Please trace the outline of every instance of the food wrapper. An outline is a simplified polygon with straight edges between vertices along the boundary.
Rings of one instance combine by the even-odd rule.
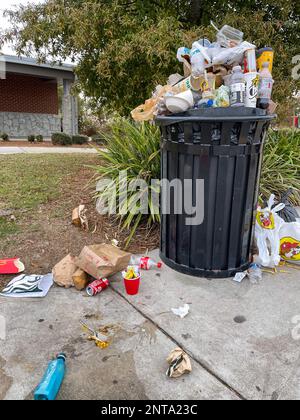
[[[187,373],[190,373],[192,370],[191,362],[189,356],[182,350],[183,349],[177,348],[171,352],[167,359],[167,363],[168,362],[170,366],[166,374],[168,377],[173,378],[178,378]]]
[[[139,268],[138,266],[128,266],[127,269],[127,271],[123,271],[123,273],[122,274],[124,279],[128,280],[132,280],[136,279],[140,277],[140,273]]]
[[[168,85],[164,86],[165,87],[160,86],[157,88],[152,98],[147,100],[144,104],[139,106],[131,112],[131,114],[132,118],[136,121],[149,121],[153,120],[156,114],[156,109],[160,99],[164,97],[165,94],[169,92],[173,92],[173,87]]]

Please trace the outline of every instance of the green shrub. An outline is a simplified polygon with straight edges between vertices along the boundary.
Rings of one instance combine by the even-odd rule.
[[[35,135],[29,135],[28,138],[28,142],[33,143],[35,142]]]
[[[294,204],[300,205],[300,130],[286,130],[272,131],[271,129],[266,143],[263,162],[260,191],[261,191],[261,199],[267,199],[273,192],[278,198],[290,188],[294,189]]]
[[[9,135],[6,133],[2,133],[1,135],[1,139],[6,142],[10,141],[9,140]]]
[[[72,137],[64,133],[56,133],[52,134],[52,144],[55,145],[60,145],[64,146],[68,145],[72,145]]]
[[[114,200],[116,195],[117,212],[121,220],[124,229],[131,229],[131,233],[126,244],[128,245],[132,238],[139,224],[145,220],[145,216],[138,212],[140,199],[147,191],[136,190],[134,191],[128,191],[127,197],[122,196],[122,181],[119,176],[121,171],[127,171],[127,182],[129,183],[137,179],[143,179],[149,185],[149,192],[152,189],[158,190],[157,186],[151,186],[151,179],[160,179],[160,132],[157,127],[148,123],[137,124],[125,119],[118,118],[110,126],[111,130],[102,134],[108,146],[105,151],[98,149],[99,154],[101,157],[101,164],[95,168],[98,181],[109,177],[114,182],[107,186],[100,192],[96,193],[96,198],[104,200],[110,209],[110,213],[114,213]],[[148,217],[147,221],[149,226],[156,222],[160,222],[160,217],[158,209],[158,204],[152,201],[151,193],[148,194]],[[115,196],[115,184],[117,188]]]
[[[76,135],[72,136],[72,143],[77,145],[81,145],[86,144],[88,143],[89,139],[87,136],[83,135]]]
[[[36,139],[38,143],[42,143],[44,140],[44,139],[43,135],[40,135],[36,136]]]

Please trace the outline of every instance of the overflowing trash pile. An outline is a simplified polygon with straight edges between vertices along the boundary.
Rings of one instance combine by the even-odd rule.
[[[157,86],[152,97],[143,104],[132,111],[132,118],[137,121],[150,121],[161,115],[171,115],[183,113],[193,109],[212,108],[244,107],[249,108],[259,108],[274,114],[277,105],[271,99],[274,81],[272,75],[274,55],[274,51],[269,47],[257,50],[256,46],[244,40],[244,33],[225,24],[221,30],[217,30],[217,38],[215,43],[204,38],[194,42],[191,49],[184,47],[178,48],[177,57],[184,67],[184,76],[177,74],[171,75],[165,86]]]

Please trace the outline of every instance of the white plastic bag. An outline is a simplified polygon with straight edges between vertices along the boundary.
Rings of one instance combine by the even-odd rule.
[[[279,233],[280,241],[280,254],[283,260],[291,263],[300,264],[300,223],[296,222],[291,223],[285,223],[281,228]]]
[[[275,196],[273,195],[269,198],[268,207],[264,209],[258,208],[256,223],[255,233],[257,244],[259,251],[259,261],[262,266],[273,268],[279,265],[281,259],[280,252],[280,230],[285,223],[283,219],[276,214],[286,206],[283,203],[279,204],[273,208],[275,201]]]
[[[250,49],[256,49],[256,46],[250,43],[245,41],[246,42],[242,42],[239,46],[232,48],[222,48],[222,51],[217,53],[218,54],[214,56],[212,60],[213,65],[232,65],[236,63],[241,63],[245,52]]]

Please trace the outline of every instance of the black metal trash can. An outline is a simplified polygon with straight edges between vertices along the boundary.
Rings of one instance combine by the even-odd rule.
[[[271,121],[275,116],[267,115],[264,110],[245,108],[238,109],[228,108],[194,110],[182,115],[158,117],[157,122],[162,130],[162,166],[161,175],[163,180],[167,180],[167,184],[175,180],[192,180],[192,195],[193,207],[196,203],[196,180],[204,180],[204,216],[203,223],[196,225],[187,225],[186,221],[190,214],[182,205],[182,214],[178,213],[179,200],[185,199],[185,190],[181,191],[171,187],[167,195],[165,188],[162,189],[161,202],[169,211],[161,215],[161,259],[169,266],[179,272],[200,277],[217,278],[230,277],[249,267],[251,247],[254,231],[254,226],[264,142]]]

